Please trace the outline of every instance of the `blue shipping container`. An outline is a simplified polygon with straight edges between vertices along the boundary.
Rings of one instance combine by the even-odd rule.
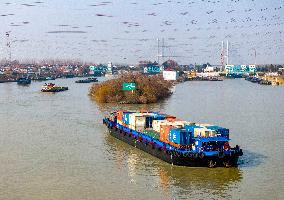
[[[154,120],[163,120],[167,117],[163,114],[155,113],[153,116]]]
[[[122,120],[124,124],[129,125],[130,121],[129,116],[131,113],[132,112],[124,112],[123,115],[123,120]]]
[[[197,128],[202,128],[200,126],[194,125],[185,125],[184,129],[189,132],[193,134],[194,133],[194,129]]]
[[[171,129],[169,135],[169,141],[174,143],[177,144],[186,145],[190,144],[191,137],[190,136],[189,132],[184,129]]]

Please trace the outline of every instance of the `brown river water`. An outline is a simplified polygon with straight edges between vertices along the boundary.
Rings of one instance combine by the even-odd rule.
[[[90,84],[77,84],[73,82],[77,79],[56,79],[55,83],[64,86],[69,86],[69,91],[53,94],[41,93],[40,89],[43,82],[34,82],[29,86],[20,86],[15,83],[6,83],[0,84],[0,200],[45,200],[130,199],[284,199],[284,86],[273,87],[254,84],[241,79],[231,80],[226,80],[222,82],[186,82],[175,86],[173,95],[162,103],[149,105],[119,105],[109,104],[99,105],[87,96]],[[233,145],[239,144],[244,152],[244,156],[240,158],[238,168],[193,168],[173,166],[110,136],[102,121],[104,114],[114,109],[139,109],[141,108],[151,109],[175,115],[179,118],[191,121],[215,124],[229,128]]]

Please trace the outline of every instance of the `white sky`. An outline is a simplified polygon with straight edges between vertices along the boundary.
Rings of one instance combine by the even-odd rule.
[[[12,59],[46,59],[53,58],[80,59],[86,61],[105,63],[109,61],[134,64],[141,60],[156,60],[157,50],[157,38],[165,38],[165,55],[176,60],[181,64],[200,63],[208,62],[214,64],[220,64],[220,57],[221,41],[230,40],[230,60],[232,64],[254,63],[254,48],[257,54],[256,59],[257,64],[284,63],[284,39],[283,35],[284,27],[284,0],[205,0],[181,1],[133,0],[104,0],[100,1],[86,0],[0,0],[0,59],[8,58],[6,31],[10,31]]]

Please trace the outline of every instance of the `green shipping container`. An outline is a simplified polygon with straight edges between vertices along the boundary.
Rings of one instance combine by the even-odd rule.
[[[145,135],[149,135],[148,136],[158,140],[160,139],[160,133],[157,132],[153,130],[146,130],[143,132]]]

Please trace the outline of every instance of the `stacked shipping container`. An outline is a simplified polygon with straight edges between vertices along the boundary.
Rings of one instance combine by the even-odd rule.
[[[188,145],[193,142],[193,138],[200,137],[212,137],[221,136],[229,138],[229,130],[218,126],[214,126],[209,124],[197,124],[190,122],[178,120],[174,116],[166,115],[154,112],[137,112],[121,111],[117,111],[117,123],[130,128],[130,129],[138,131],[143,133],[153,138],[172,145],[178,147],[181,145]]]

